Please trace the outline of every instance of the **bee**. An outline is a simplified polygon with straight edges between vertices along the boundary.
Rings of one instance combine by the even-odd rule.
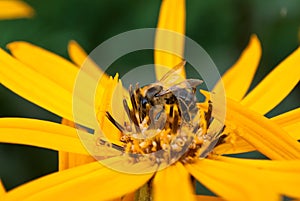
[[[199,112],[196,104],[197,100],[195,95],[197,86],[201,84],[204,81],[197,79],[184,79],[180,74],[183,70],[186,62],[182,61],[165,74],[159,81],[145,86],[141,88],[137,82],[134,90],[131,84],[128,91],[129,93],[129,99],[123,99],[123,106],[129,120],[122,125],[119,123],[107,112],[107,118],[124,134],[141,134],[145,137],[154,134],[158,131],[165,129],[171,129],[172,133],[176,134],[180,126],[184,125],[191,126],[194,133],[196,133],[199,128],[198,118]],[[131,104],[127,104],[129,100]]]

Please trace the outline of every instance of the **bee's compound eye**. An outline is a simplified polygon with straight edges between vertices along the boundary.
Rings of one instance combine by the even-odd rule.
[[[141,98],[141,103],[143,107],[146,107],[146,105],[148,102],[146,98]]]

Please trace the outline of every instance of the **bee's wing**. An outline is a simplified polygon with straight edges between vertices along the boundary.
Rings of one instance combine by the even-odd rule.
[[[202,83],[203,83],[203,81],[198,79],[187,79],[183,81],[170,87],[165,90],[159,91],[161,92],[156,95],[158,96],[162,96],[169,93],[174,92],[176,92],[183,89],[192,91],[194,89],[199,85]]]
[[[181,72],[185,71],[184,70],[184,67],[186,63],[186,61],[184,60],[175,66],[162,77],[159,81],[159,83],[161,83],[164,88],[168,88],[172,86],[185,80],[185,78],[181,76]]]

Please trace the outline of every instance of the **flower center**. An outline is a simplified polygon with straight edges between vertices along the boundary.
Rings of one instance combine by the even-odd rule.
[[[136,162],[140,161],[146,155],[157,153],[150,159],[156,163],[167,162],[172,163],[179,160],[184,163],[188,163],[193,162],[195,158],[205,157],[207,153],[207,146],[214,140],[211,136],[207,134],[207,128],[211,119],[212,106],[211,102],[207,102],[207,110],[205,111],[199,108],[195,94],[196,90],[195,84],[196,80],[186,80],[184,84],[181,83],[168,88],[157,83],[151,84],[141,88],[137,84],[134,90],[132,86],[129,87],[129,97],[123,99],[123,107],[127,116],[126,120],[122,124],[115,121],[111,114],[107,112],[107,117],[121,132],[120,140],[123,144],[122,148],[125,153],[133,156],[132,160]]]

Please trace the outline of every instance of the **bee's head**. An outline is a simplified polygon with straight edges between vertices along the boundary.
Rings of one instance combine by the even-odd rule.
[[[157,104],[161,101],[158,100],[161,99],[155,96],[164,89],[163,88],[161,85],[157,84],[150,84],[152,85],[145,86],[144,89],[144,98],[148,101],[146,102],[150,103],[152,106]]]
[[[148,100],[152,100],[155,96],[157,94],[163,90],[163,87],[160,85],[157,84],[153,85],[149,86],[149,87],[146,91],[145,96]]]

